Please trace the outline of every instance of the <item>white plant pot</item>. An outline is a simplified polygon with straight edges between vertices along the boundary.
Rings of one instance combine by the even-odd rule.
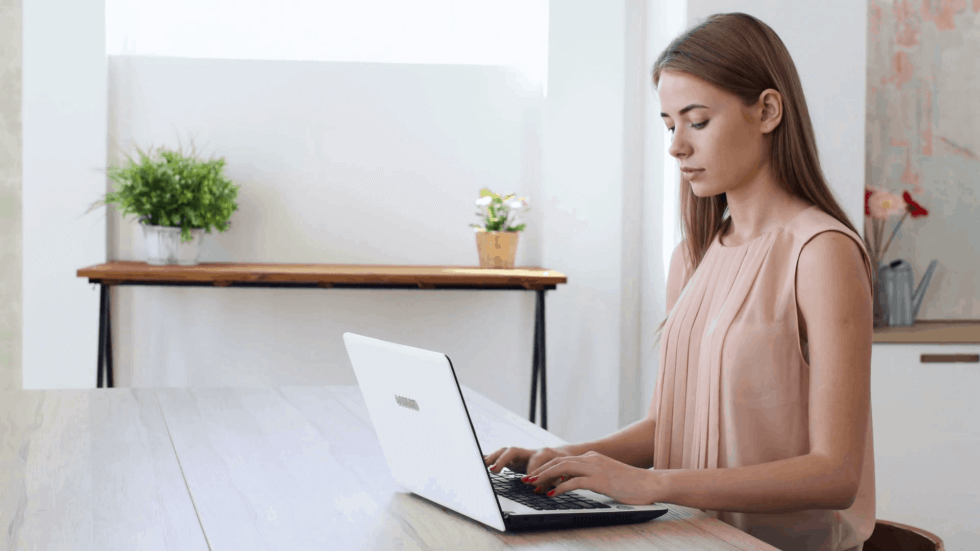
[[[192,241],[181,243],[181,227],[169,227],[141,224],[145,239],[147,257],[146,262],[152,265],[167,265],[171,264],[188,265],[197,265],[200,251],[200,244],[205,233],[203,229],[191,229]]]

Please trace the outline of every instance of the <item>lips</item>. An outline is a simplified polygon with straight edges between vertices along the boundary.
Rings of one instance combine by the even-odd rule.
[[[692,180],[699,179],[700,175],[704,172],[704,169],[682,169],[682,173],[685,180],[691,181]]]

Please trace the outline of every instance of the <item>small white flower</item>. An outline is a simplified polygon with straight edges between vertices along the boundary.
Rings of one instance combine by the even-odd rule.
[[[507,204],[508,208],[512,209],[513,210],[519,210],[524,207],[524,202],[520,200],[514,200]]]
[[[479,199],[475,201],[476,205],[480,207],[485,207],[489,205],[492,201],[492,197],[488,196]]]

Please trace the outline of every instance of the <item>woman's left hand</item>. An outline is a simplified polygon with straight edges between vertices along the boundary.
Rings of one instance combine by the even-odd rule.
[[[555,458],[521,479],[526,483],[541,488],[555,486],[552,498],[568,491],[580,489],[590,490],[629,505],[647,505],[659,502],[659,492],[657,486],[660,478],[656,472],[631,466],[593,451],[582,455]]]

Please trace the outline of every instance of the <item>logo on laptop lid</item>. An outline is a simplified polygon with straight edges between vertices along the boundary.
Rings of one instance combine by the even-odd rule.
[[[411,399],[396,395],[395,396],[396,402],[401,406],[411,410],[419,411],[418,405],[416,401]]]

